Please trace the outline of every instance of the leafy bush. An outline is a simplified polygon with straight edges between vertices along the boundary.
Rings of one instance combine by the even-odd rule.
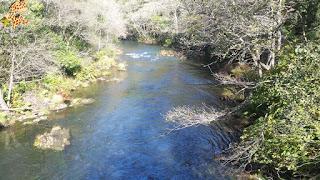
[[[268,76],[263,79],[261,84],[254,93],[251,99],[252,107],[251,111],[257,115],[258,119],[252,126],[245,129],[240,146],[253,141],[257,142],[258,150],[254,153],[250,163],[254,163],[267,165],[273,172],[278,171],[278,173],[282,171],[290,172],[293,175],[305,175],[319,172],[320,168],[320,100],[320,45],[316,43],[310,43],[307,45],[300,45],[295,48],[289,47],[285,49],[278,68]]]
[[[106,57],[106,56],[108,52],[105,51],[105,50],[102,50],[98,51],[94,54],[96,55],[94,55],[97,60],[101,60]]]
[[[0,112],[0,126],[1,126],[6,122],[8,117],[7,114],[6,114],[2,112]]]
[[[36,88],[37,86],[38,85],[34,82],[28,82],[22,81],[20,82],[14,86],[13,93],[12,91],[11,106],[13,108],[17,108],[24,107],[28,105],[28,102],[25,102],[23,99],[23,94],[26,92]]]
[[[93,80],[99,77],[105,76],[109,76],[111,72],[110,73],[110,68],[114,65],[115,61],[112,59],[102,59],[91,63],[86,66],[77,74],[76,79],[83,81],[84,80]]]
[[[46,89],[53,93],[62,90],[67,91],[71,89],[74,85],[74,83],[72,83],[72,79],[64,77],[64,76],[57,74],[49,74],[45,76],[43,80],[43,84]]]
[[[14,90],[17,93],[23,94],[24,93],[35,88],[37,86],[36,82],[28,82],[23,81],[19,82],[19,83],[15,85]]]
[[[158,15],[155,15],[151,17],[151,23],[155,25],[155,27],[159,29],[159,30],[168,29],[166,28],[170,27],[170,20],[166,17]]]
[[[165,47],[169,47],[173,44],[173,40],[171,38],[167,38],[166,40],[165,38],[164,45]]]
[[[44,11],[45,9],[44,4],[36,1],[31,1],[30,3],[30,7],[29,7],[31,12],[36,16],[42,16],[44,15]]]
[[[74,52],[70,50],[65,50],[67,51],[58,51],[56,55],[59,62],[60,63],[63,70],[66,74],[66,75],[71,76],[75,76],[80,70],[81,72],[81,59],[76,56],[78,55]]]

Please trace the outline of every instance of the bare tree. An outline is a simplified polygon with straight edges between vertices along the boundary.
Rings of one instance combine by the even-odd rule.
[[[184,32],[186,35],[182,40],[186,46],[203,48],[209,46],[212,54],[224,58],[230,59],[230,61],[238,61],[252,64],[257,67],[260,75],[262,75],[263,70],[268,70],[274,67],[276,55],[280,49],[281,45],[282,37],[280,29],[285,21],[287,11],[283,0],[259,0],[255,1],[249,0],[229,0],[225,1],[215,0],[209,1],[187,0],[182,2],[185,22]]]
[[[46,24],[51,27],[57,26],[62,29],[62,34],[65,41],[70,43],[70,41],[77,37],[89,42],[93,45],[95,45],[100,49],[104,43],[106,44],[112,41],[114,36],[115,37],[125,36],[126,29],[125,27],[125,23],[122,12],[119,5],[116,1],[112,0],[108,1],[90,0],[87,1],[83,0],[78,1],[76,0],[57,0],[59,1],[51,0],[43,0],[43,2],[47,8],[48,17],[48,21],[46,21]]]
[[[12,94],[15,84],[24,81],[32,81],[40,78],[46,74],[46,72],[51,71],[56,65],[53,59],[50,54],[50,50],[49,50],[52,45],[49,39],[45,38],[39,38],[31,31],[26,31],[23,29],[18,29],[14,30],[9,28],[2,31],[0,38],[2,39],[6,39],[5,43],[1,44],[3,48],[1,52],[2,62],[0,65],[1,72],[3,72],[0,78],[0,84],[8,84],[8,89],[6,98],[8,102],[4,103],[3,94],[0,98],[2,102],[2,109],[7,109],[10,105],[12,97]]]
[[[5,101],[4,100],[2,89],[0,87],[0,107],[2,111],[8,111],[9,109]]]
[[[128,0],[124,5],[124,11],[126,12],[129,23],[128,24],[129,28],[137,32],[140,37],[144,37],[153,36],[161,34],[175,34],[179,33],[180,29],[179,20],[179,10],[180,2],[177,0],[168,0],[158,1],[154,0],[146,1],[132,0]]]

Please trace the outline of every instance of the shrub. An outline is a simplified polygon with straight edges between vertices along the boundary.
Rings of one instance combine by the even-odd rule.
[[[72,80],[61,75],[57,74],[49,74],[44,77],[43,82],[44,87],[51,92],[57,92],[61,90],[67,91],[71,89],[74,85],[74,83],[72,83]]]
[[[255,142],[258,150],[253,152],[252,157],[249,163],[266,165],[273,172],[278,171],[279,175],[283,170],[292,175],[305,175],[320,172],[320,103],[320,45],[311,42],[307,45],[301,45],[294,48],[290,47],[285,48],[278,68],[268,76],[263,79],[261,84],[254,93],[251,99],[252,108],[250,112],[254,113],[258,119],[253,125],[245,129],[243,136],[241,137],[242,141],[238,146],[244,146],[249,142]]]
[[[8,117],[6,116],[8,115],[2,112],[0,112],[0,127],[4,125],[6,122]]]
[[[113,52],[108,52],[105,50],[99,50],[101,51],[97,51],[95,54],[95,57],[98,61],[104,59],[107,55],[108,53],[111,57]]]
[[[56,54],[58,60],[63,70],[66,74],[66,75],[71,76],[75,76],[80,70],[81,72],[81,60],[77,55],[76,53],[70,50],[65,50],[63,51],[58,51]]]
[[[173,44],[173,40],[169,38],[167,38],[166,40],[165,38],[164,45],[165,47],[169,47]]]
[[[23,81],[19,82],[19,83],[15,85],[14,90],[16,92],[22,94],[28,91],[33,89],[37,86],[36,82],[28,82]]]
[[[84,80],[93,80],[99,77],[105,76],[109,76],[110,74],[110,68],[114,65],[115,61],[112,59],[110,59],[106,58],[108,59],[99,60],[95,62],[92,62],[84,67],[81,71],[77,74],[76,79],[83,81]]]

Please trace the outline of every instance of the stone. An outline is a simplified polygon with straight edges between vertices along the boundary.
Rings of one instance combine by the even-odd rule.
[[[97,78],[97,81],[106,81],[107,79],[103,77],[99,77],[101,78]]]
[[[31,121],[27,121],[22,124],[25,125],[29,125],[39,123],[40,121],[44,121],[48,119],[48,117],[46,116],[41,116]]]
[[[80,85],[84,88],[86,88],[90,86],[90,83],[88,82],[84,82]]]
[[[64,102],[64,97],[61,95],[55,94],[57,95],[53,95],[51,101],[52,103],[56,104],[60,104]]]
[[[68,108],[68,105],[64,103],[60,103],[62,104],[55,105],[55,106],[51,108],[51,110],[56,111],[64,110],[64,109]]]
[[[105,82],[114,82],[118,83],[122,81],[121,79],[117,78],[113,78],[109,79]]]
[[[86,105],[88,105],[93,103],[96,101],[93,99],[89,98],[87,99],[83,99],[81,100],[81,104]]]
[[[76,98],[72,100],[70,104],[71,107],[84,105],[88,105],[94,103],[95,101],[94,99],[90,98],[86,99]]]
[[[56,126],[52,128],[50,132],[47,132],[41,135],[39,135],[35,138],[34,145],[36,147],[43,150],[51,150],[62,151],[64,150],[66,146],[70,145],[70,133],[69,129],[61,128],[60,126]]]
[[[125,63],[119,63],[117,66],[117,70],[120,71],[126,71],[127,69],[127,64]]]
[[[161,50],[159,54],[161,55],[159,56],[165,56],[172,57],[176,55],[176,52],[173,50]]]
[[[34,114],[30,114],[28,115],[23,115],[18,118],[18,121],[22,122],[28,120],[37,118],[38,116]]]

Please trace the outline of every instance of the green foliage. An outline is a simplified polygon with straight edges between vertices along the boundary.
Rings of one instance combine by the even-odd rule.
[[[58,74],[48,74],[44,77],[42,85],[50,92],[52,92],[54,93],[62,90],[67,91],[69,91],[74,85],[72,79],[67,78],[62,75]]]
[[[77,55],[74,51],[68,50],[64,51],[57,51],[56,53],[56,57],[59,62],[60,63],[63,70],[66,74],[66,75],[71,76],[76,76],[77,73],[81,71],[82,66],[81,65],[81,61],[82,61]]]
[[[8,115],[2,112],[0,112],[0,125],[3,125],[8,119]]]
[[[18,84],[16,84],[14,88],[15,92],[19,93],[21,94],[31,90],[37,87],[37,84],[34,82],[28,82],[23,81],[19,82]]]
[[[310,39],[319,39],[320,37],[320,2],[315,0],[287,0],[287,4],[295,5],[292,7],[296,10],[294,14],[292,14],[285,24],[284,31],[287,38],[288,39],[295,40],[303,38],[303,41],[305,38]]]
[[[170,47],[173,43],[173,40],[171,38],[167,38],[167,40],[166,38],[163,45],[166,47]]]
[[[95,53],[94,55],[95,59],[100,60],[102,60],[107,57],[112,58],[116,57],[117,54],[115,50],[113,49],[115,48],[107,47],[109,48],[105,48],[100,50],[96,52]]]
[[[242,137],[242,141],[245,142],[261,139],[261,143],[258,151],[254,155],[252,163],[267,164],[272,170],[293,172],[291,174],[305,175],[309,173],[319,172],[320,152],[320,57],[320,45],[317,43],[309,43],[306,45],[300,45],[296,47],[289,47],[285,48],[278,68],[267,76],[261,80],[261,84],[254,93],[251,99],[252,107],[251,112],[255,113],[258,120],[251,126],[246,128]]]
[[[112,59],[101,59],[93,63],[91,63],[83,68],[82,71],[77,74],[76,79],[83,81],[86,80],[93,80],[99,77],[108,76],[112,73],[110,73],[110,69],[115,63],[116,62]]]
[[[45,9],[44,4],[34,0],[35,1],[30,1],[29,4],[30,2],[29,8],[32,13],[36,16],[43,16],[44,14]]]
[[[13,108],[17,108],[24,107],[28,105],[28,102],[25,102],[23,99],[23,94],[36,88],[37,88],[37,83],[33,82],[28,82],[22,81],[15,85],[12,94],[11,105]]]
[[[75,37],[71,42],[72,46],[75,48],[79,51],[86,51],[90,50],[91,47],[92,49],[92,46],[86,41],[78,37]]]
[[[160,31],[169,27],[170,25],[170,20],[167,18],[163,16],[157,15],[155,15],[151,17],[151,23],[155,25],[158,30],[159,31]]]
[[[243,92],[239,92],[239,90],[234,87],[230,86],[218,86],[211,89],[215,92],[215,94],[222,98],[222,99],[230,101],[243,101],[245,98]]]
[[[241,79],[249,81],[256,81],[254,80],[258,79],[258,75],[253,69],[253,68],[246,64],[239,64],[237,65],[231,69],[229,73],[234,77],[238,79]]]
[[[93,54],[94,61],[89,61],[83,62],[82,69],[77,73],[76,78],[77,79],[82,81],[85,80],[93,80],[99,77],[105,76],[109,76],[110,74],[110,68],[115,65],[115,61],[114,59],[117,54],[116,50],[111,47],[107,47],[109,48],[105,48],[98,51]]]

